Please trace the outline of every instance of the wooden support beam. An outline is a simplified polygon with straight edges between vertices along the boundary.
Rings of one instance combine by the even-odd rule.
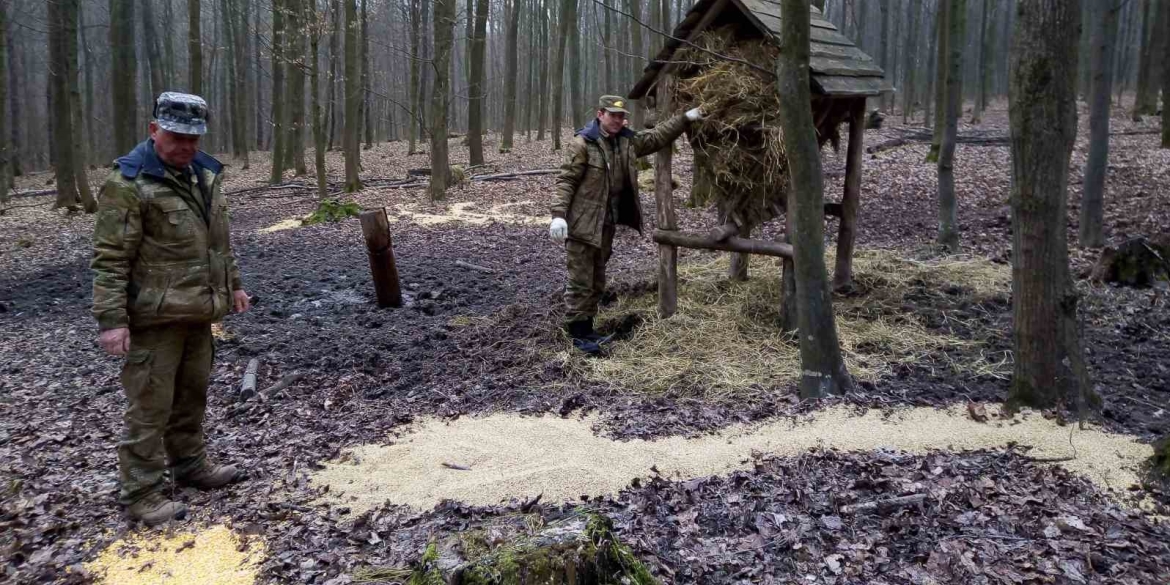
[[[849,290],[852,286],[852,263],[857,227],[857,215],[859,206],[864,149],[863,144],[865,125],[865,99],[857,99],[853,103],[849,120],[849,140],[847,154],[845,185],[842,199],[839,231],[837,245],[837,254],[834,278],[834,290]]]
[[[385,208],[361,212],[359,217],[366,244],[378,305],[382,307],[402,307],[402,300],[399,277],[393,252],[388,219]]]
[[[676,231],[656,230],[653,236],[654,241],[663,246],[716,250],[754,254],[786,258],[792,258],[793,252],[790,244],[771,241],[750,239],[733,236],[721,241],[716,240],[710,236]]]
[[[655,184],[656,218],[659,230],[677,230],[677,223],[673,198],[672,163],[672,146],[669,145],[656,153],[655,168]],[[671,316],[677,311],[677,248],[673,245],[660,243],[659,250],[658,295],[660,316],[664,318]],[[658,120],[665,120],[670,111],[672,95],[668,89],[669,83],[661,86],[657,92]]]
[[[730,222],[711,230],[710,235],[711,238],[716,241],[723,241],[732,236],[739,234],[740,228],[734,223]]]

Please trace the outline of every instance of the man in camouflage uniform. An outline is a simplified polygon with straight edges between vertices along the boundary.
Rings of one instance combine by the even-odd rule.
[[[202,425],[213,354],[211,323],[221,320],[231,309],[240,314],[250,307],[229,241],[227,204],[221,192],[223,164],[198,149],[199,137],[206,132],[208,113],[205,101],[198,96],[168,92],[157,99],[149,139],[116,161],[116,168],[108,177],[100,193],[92,265],[94,275],[93,312],[100,329],[99,344],[107,353],[125,357],[121,377],[128,403],[123,437],[118,446],[120,501],[134,518],[153,525],[186,515],[187,507],[164,496],[164,473],[169,462],[171,476],[177,483],[202,489],[218,488],[243,478],[234,466],[211,464],[206,456]]]
[[[564,295],[566,309],[565,326],[576,347],[590,354],[600,353],[599,343],[605,341],[593,330],[593,320],[606,283],[606,265],[612,253],[612,244],[616,225],[624,225],[642,232],[642,213],[638,192],[637,159],[671,146],[672,142],[686,130],[689,122],[702,120],[703,114],[699,107],[663,121],[652,130],[636,132],[626,127],[626,102],[619,96],[606,95],[600,98],[596,119],[578,131],[568,146],[567,158],[556,181],[557,191],[551,210],[550,236],[556,241],[566,243],[568,281]]]

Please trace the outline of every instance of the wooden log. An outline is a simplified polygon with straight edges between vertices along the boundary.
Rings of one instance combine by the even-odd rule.
[[[528,527],[521,513],[494,522],[489,532],[473,529],[465,530],[438,543],[429,545],[406,582],[453,585],[511,585],[521,583],[539,583],[545,585],[600,585],[604,583],[636,583],[642,585],[658,585],[658,581],[612,531],[612,523],[604,516],[591,514],[574,516],[534,528]]]
[[[906,507],[918,505],[925,501],[927,494],[914,494],[916,495],[905,496],[844,506],[840,509],[842,514],[853,514],[876,513],[885,514]]]
[[[378,305],[382,307],[402,307],[402,299],[399,277],[394,257],[388,219],[385,208],[364,211],[359,216],[370,262],[371,272],[374,283]]]
[[[461,260],[457,260],[454,264],[460,267],[488,274],[494,274],[497,272],[493,269],[469,263]]]
[[[674,207],[672,175],[672,148],[669,144],[655,155],[655,190],[657,226],[659,230],[677,230],[677,221]],[[673,315],[677,310],[677,247],[660,242],[658,279],[659,315],[664,318]],[[671,107],[671,96],[665,76],[658,85],[657,98],[658,115],[661,120],[667,117]]]
[[[304,374],[299,372],[295,372],[284,376],[284,377],[275,384],[262,392],[262,397],[269,398],[277,393],[286,389],[303,378],[304,378]]]
[[[258,358],[252,358],[247,365],[240,392],[239,398],[242,402],[248,400],[254,396],[256,392],[257,378],[259,363]]]
[[[741,282],[749,280],[749,270],[750,254],[739,252],[733,252],[730,259],[728,276],[729,280]],[[740,226],[737,230],[739,239],[749,240],[751,233],[750,227],[746,226]]]
[[[740,233],[740,228],[734,223],[728,222],[710,231],[710,237],[716,241],[723,241],[732,236],[734,236]]]
[[[661,245],[665,246],[738,252],[785,258],[792,258],[793,251],[791,245],[772,241],[750,239],[738,237],[731,237],[719,242],[707,235],[694,234],[676,231],[656,230],[652,238]]]
[[[852,288],[852,263],[857,227],[857,214],[859,206],[863,160],[863,143],[865,127],[865,99],[858,99],[853,103],[849,125],[849,140],[847,156],[845,185],[841,203],[841,210],[837,249],[836,265],[834,275],[834,290],[846,291]]]

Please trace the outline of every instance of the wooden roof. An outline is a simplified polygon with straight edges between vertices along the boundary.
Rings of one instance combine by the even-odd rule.
[[[811,6],[810,75],[814,92],[827,96],[850,97],[874,96],[887,89],[883,70],[874,63],[872,58],[858,48],[815,8]],[[765,37],[778,44],[781,31],[780,0],[698,0],[673,32],[674,37],[690,40],[714,23],[724,10],[736,8]],[[658,79],[665,69],[670,70],[667,64],[682,43],[674,38],[667,40],[666,44],[644,71],[643,75],[627,96],[631,99],[639,99],[653,92]]]

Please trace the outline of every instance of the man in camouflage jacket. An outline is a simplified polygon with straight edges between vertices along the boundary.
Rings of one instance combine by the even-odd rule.
[[[157,98],[149,139],[119,159],[100,192],[92,265],[94,275],[93,312],[100,329],[99,343],[108,353],[125,357],[121,377],[128,403],[123,437],[118,446],[120,501],[134,518],[153,525],[186,515],[187,507],[163,495],[164,475],[169,463],[172,478],[179,484],[205,489],[221,487],[243,478],[234,466],[211,464],[205,453],[203,422],[213,351],[211,324],[222,319],[229,311],[244,312],[250,307],[230,244],[227,203],[220,190],[223,165],[198,149],[199,137],[207,130],[207,104],[198,96],[167,92]]]
[[[701,120],[704,114],[697,108],[663,121],[652,130],[635,132],[624,126],[628,112],[624,98],[609,95],[600,97],[596,118],[587,126],[579,130],[568,145],[566,160],[556,181],[557,191],[551,210],[550,237],[566,245],[568,280],[564,295],[566,312],[565,326],[576,347],[588,353],[599,353],[598,342],[602,340],[593,330],[593,319],[606,284],[606,265],[612,253],[612,243],[616,225],[624,225],[642,232],[642,211],[638,195],[637,159],[667,147],[688,128],[688,123]]]

